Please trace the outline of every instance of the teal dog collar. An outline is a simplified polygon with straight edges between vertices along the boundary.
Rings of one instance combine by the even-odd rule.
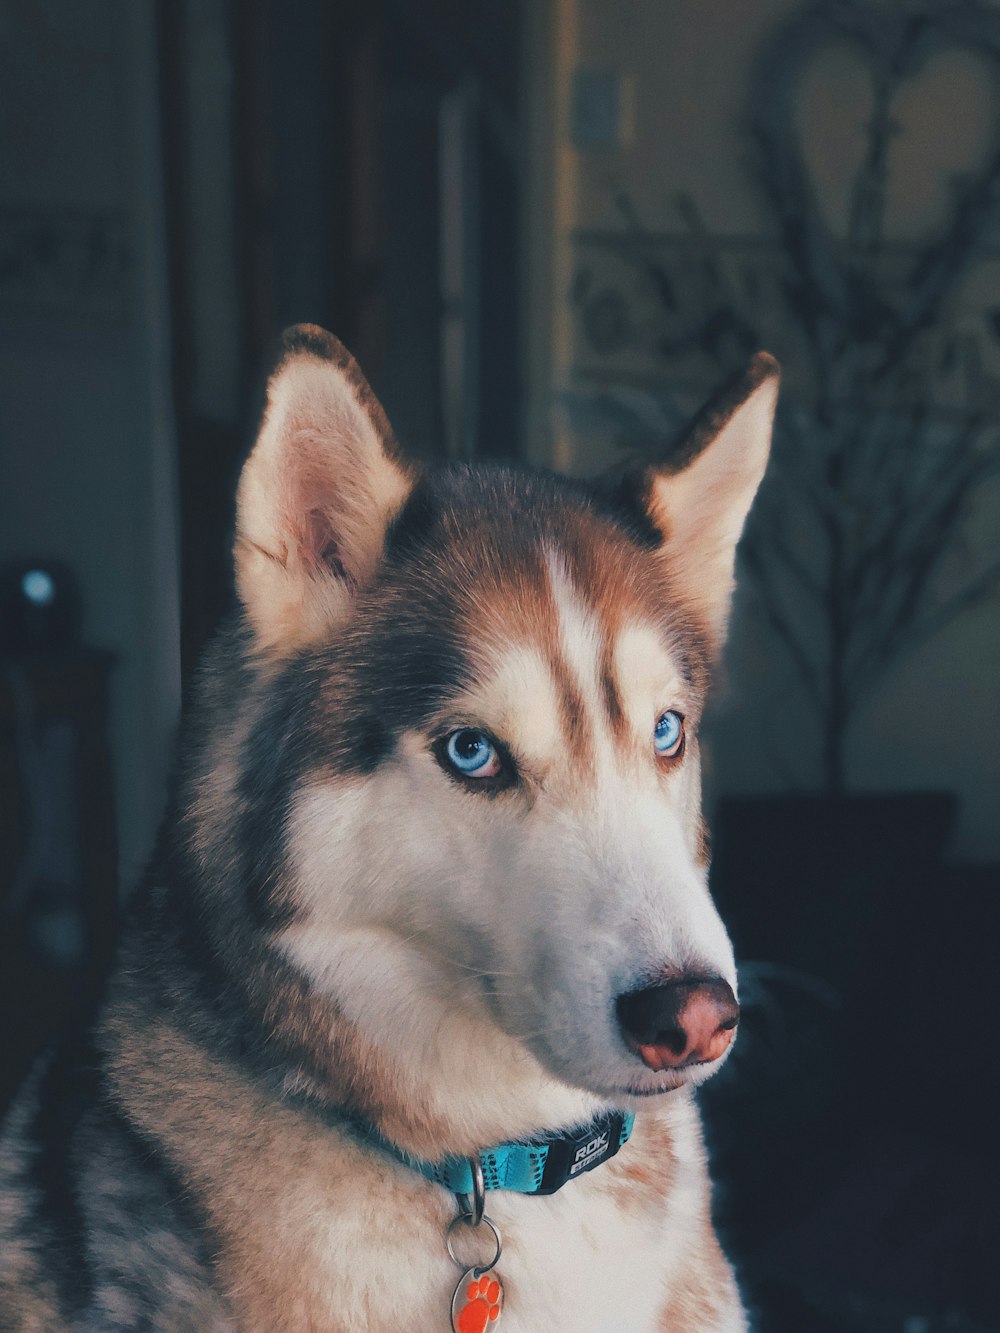
[[[499,1145],[479,1153],[486,1190],[505,1190],[534,1195],[552,1195],[568,1181],[581,1175],[613,1157],[631,1136],[635,1118],[631,1113],[613,1112],[574,1132],[540,1140]],[[401,1162],[431,1181],[458,1195],[472,1195],[474,1190],[473,1172],[468,1157],[448,1157],[437,1163],[426,1162],[407,1153],[372,1129],[369,1138]]]

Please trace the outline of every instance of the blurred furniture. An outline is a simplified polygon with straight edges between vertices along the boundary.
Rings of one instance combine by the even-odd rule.
[[[762,1333],[888,1333],[997,1330],[993,1256],[1000,1247],[1000,1144],[1000,1083],[992,1066],[990,1020],[995,1004],[995,942],[1000,932],[1000,866],[951,864],[944,856],[955,803],[943,793],[844,797],[825,813],[820,798],[744,798],[721,809],[713,882],[741,956],[741,1033],[732,1061],[703,1091],[721,1221]]]
[[[35,1057],[103,971],[111,951],[117,916],[117,852],[111,766],[107,735],[108,694],[113,655],[99,650],[77,647],[58,653],[0,658],[0,1033],[0,1110]]]
[[[186,677],[231,601],[230,533],[237,476],[259,418],[263,380],[275,359],[283,326],[316,322],[335,332],[354,353],[410,455],[433,461],[445,455],[505,458],[518,452],[522,348],[517,301],[519,288],[521,3],[505,0],[179,0],[158,5],[166,185],[165,196],[181,537],[182,667]]]

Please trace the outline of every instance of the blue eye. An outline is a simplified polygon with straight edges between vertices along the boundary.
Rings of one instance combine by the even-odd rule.
[[[500,772],[502,765],[497,747],[485,732],[471,728],[463,728],[448,735],[444,748],[444,756],[452,768],[463,776],[479,779],[496,777]]]
[[[672,710],[668,710],[659,717],[654,732],[654,744],[657,754],[663,757],[673,757],[679,754],[683,746],[684,739],[683,720],[680,714]]]

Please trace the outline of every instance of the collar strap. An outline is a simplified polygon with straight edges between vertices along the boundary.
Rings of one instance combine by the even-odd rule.
[[[632,1113],[612,1112],[575,1131],[539,1140],[504,1144],[481,1151],[480,1158],[486,1190],[505,1190],[534,1195],[550,1195],[564,1184],[612,1158],[631,1136],[634,1120]],[[407,1153],[372,1129],[369,1138],[402,1163],[453,1193],[472,1195],[473,1175],[468,1157],[448,1157],[437,1163],[426,1162]]]

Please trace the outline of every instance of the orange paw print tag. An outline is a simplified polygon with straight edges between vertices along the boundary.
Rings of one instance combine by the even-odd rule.
[[[497,1327],[503,1304],[503,1291],[500,1279],[492,1272],[470,1268],[460,1279],[453,1295],[451,1317],[454,1333],[484,1333]]]

